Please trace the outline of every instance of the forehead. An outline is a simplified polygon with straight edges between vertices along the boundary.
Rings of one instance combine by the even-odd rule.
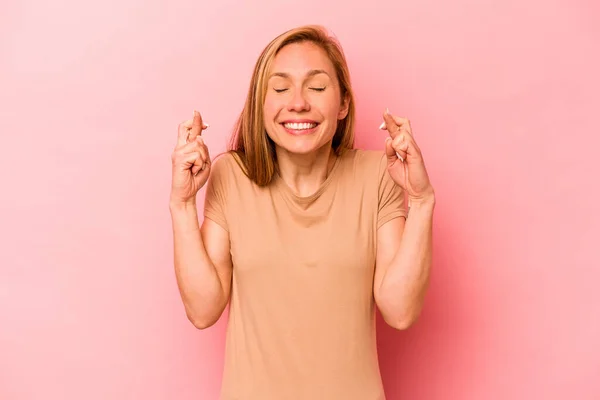
[[[325,70],[330,76],[335,78],[335,72],[333,64],[325,51],[319,46],[311,42],[303,42],[286,45],[274,58],[270,73],[284,73],[295,76],[303,75],[311,70]]]

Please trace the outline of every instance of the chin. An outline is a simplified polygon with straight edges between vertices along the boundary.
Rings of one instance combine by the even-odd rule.
[[[318,152],[325,146],[331,147],[331,142],[327,141],[323,143],[318,143],[313,141],[303,140],[286,140],[281,147],[288,152],[293,154],[304,155]]]
[[[290,153],[301,155],[313,153],[317,151],[318,147],[314,146],[298,145],[288,144],[282,147],[284,150]]]

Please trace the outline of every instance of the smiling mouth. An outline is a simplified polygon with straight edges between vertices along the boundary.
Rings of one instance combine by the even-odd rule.
[[[305,122],[301,123],[286,123],[282,124],[286,129],[302,131],[300,130],[307,130],[315,128],[318,124],[316,123],[308,123]]]

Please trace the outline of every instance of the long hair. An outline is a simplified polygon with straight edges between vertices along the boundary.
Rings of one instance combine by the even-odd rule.
[[[267,89],[267,77],[275,57],[282,48],[289,44],[303,42],[311,42],[321,47],[327,54],[335,69],[341,93],[341,99],[348,97],[349,101],[347,117],[338,121],[337,128],[332,141],[332,147],[336,155],[340,155],[347,149],[352,149],[354,145],[354,131],[355,109],[353,92],[351,87],[349,69],[341,46],[335,38],[329,35],[324,27],[317,25],[307,25],[290,30],[278,36],[265,47],[255,65],[244,107],[234,129],[228,149],[232,154],[246,175],[259,186],[265,186],[269,184],[278,170],[274,143],[267,134],[263,118],[263,110]]]

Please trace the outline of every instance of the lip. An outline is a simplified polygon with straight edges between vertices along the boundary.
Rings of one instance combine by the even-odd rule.
[[[280,122],[281,124],[292,123],[314,123],[318,125],[319,123],[316,121],[308,119],[289,119],[281,122]]]
[[[288,133],[295,136],[303,136],[313,134],[317,129],[320,124],[316,121],[308,119],[289,119],[280,123],[284,130]],[[286,128],[285,125],[287,123],[307,123],[316,124],[314,128],[299,130],[301,131]]]

